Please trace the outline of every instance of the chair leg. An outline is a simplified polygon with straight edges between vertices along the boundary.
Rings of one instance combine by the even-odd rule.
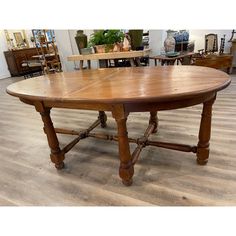
[[[214,98],[208,101],[203,104],[202,116],[200,125],[199,134],[199,141],[197,147],[197,162],[199,165],[203,165],[207,164],[209,156],[209,148],[210,142],[209,144],[211,133],[211,127],[212,107],[215,100],[215,96]]]
[[[150,112],[150,115],[149,124],[152,123],[155,125],[154,129],[152,133],[156,133],[158,129],[158,122],[157,111],[152,112],[154,111]]]

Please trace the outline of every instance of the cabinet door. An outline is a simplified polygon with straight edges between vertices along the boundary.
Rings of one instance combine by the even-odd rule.
[[[232,43],[231,52],[233,56],[233,65],[231,66],[236,67],[236,41],[233,41]]]
[[[22,65],[24,61],[27,61],[27,57],[24,53],[24,52],[19,51],[21,52],[16,52],[14,55],[16,64],[19,72],[21,74],[25,74],[23,73],[27,72],[28,68],[27,67],[23,67]]]
[[[13,54],[11,51],[6,51],[5,53],[4,51],[5,58],[8,66],[8,70],[10,71],[11,76],[18,76],[19,74],[18,68]]]

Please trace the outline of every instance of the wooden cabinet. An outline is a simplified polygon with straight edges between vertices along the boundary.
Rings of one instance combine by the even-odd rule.
[[[23,62],[25,61],[32,60],[32,56],[37,55],[38,55],[37,49],[35,48],[25,48],[27,49],[22,49],[11,51],[5,51],[4,53],[6,60],[11,76],[19,76],[24,75],[38,71],[42,70],[41,67],[32,67],[22,66]]]
[[[205,57],[199,58],[195,58],[194,63],[194,65],[198,66],[202,66],[211,67],[217,69],[227,69],[227,72],[230,73],[231,73],[232,64],[233,60],[233,56],[230,54],[209,54]]]
[[[55,35],[53,30],[43,29],[39,30],[33,30],[33,34],[35,39],[35,42],[38,48],[39,54],[41,55],[40,58],[42,61],[44,68],[44,72],[47,73],[61,72],[62,71],[60,59],[58,52],[58,50],[55,39]]]
[[[235,38],[232,42],[231,53],[233,56],[233,60],[232,67],[236,67],[236,40]]]

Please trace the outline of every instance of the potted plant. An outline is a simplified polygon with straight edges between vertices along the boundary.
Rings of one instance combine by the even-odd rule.
[[[91,37],[89,41],[89,46],[94,47],[96,53],[100,53],[105,52],[105,43],[106,43],[104,34],[104,30],[99,30],[95,32],[91,35]]]
[[[118,51],[118,46],[122,41],[124,38],[124,34],[122,31],[118,30],[99,30],[92,34],[92,35],[89,41],[89,45],[94,47],[96,53],[100,53],[109,52],[113,51],[115,44]]]
[[[124,40],[124,36],[125,36],[123,32],[119,30],[109,30],[105,33],[106,41],[106,47],[108,51],[114,51],[115,47],[116,49],[116,51],[120,51],[121,46],[121,42]]]

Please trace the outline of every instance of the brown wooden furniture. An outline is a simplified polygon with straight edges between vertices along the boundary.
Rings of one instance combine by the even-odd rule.
[[[177,60],[177,65],[178,65],[180,61],[181,64],[185,64],[184,63],[187,58],[189,63],[190,64],[192,56],[196,53],[192,52],[184,52],[179,55],[174,57],[169,57],[165,55],[150,56],[149,59],[153,59],[155,63],[155,66],[157,66],[157,60],[159,60],[160,61],[162,66],[165,65],[174,65]]]
[[[40,31],[39,42],[40,47],[38,48],[37,48],[39,56],[42,61],[44,67],[44,71],[47,73],[56,72],[61,72],[62,70],[60,59],[58,52],[57,46],[52,33],[52,30],[48,30],[42,29],[44,30]],[[47,36],[48,32],[50,35],[50,40]]]
[[[214,34],[213,33],[205,35],[205,53],[211,53],[218,52],[218,38],[217,34]]]
[[[204,66],[213,68],[218,69],[226,69],[227,71],[227,73],[231,73],[232,67],[233,56],[230,54],[207,54],[209,55],[199,57],[194,59],[194,63],[193,64],[197,66]]]
[[[25,66],[22,64],[26,61],[32,60],[32,57],[38,54],[37,49],[35,48],[27,48],[25,49],[21,49],[10,51],[5,51],[4,53],[8,67],[8,69],[10,72],[11,76],[20,76],[35,72],[42,71],[41,66],[37,67],[31,67]]]
[[[231,53],[233,56],[233,58],[232,67],[236,67],[236,39],[235,39],[231,41],[232,44],[231,49]]]
[[[134,66],[135,64],[135,59],[139,66],[140,64],[140,57],[143,57],[148,56],[151,51],[150,49],[143,49],[145,50],[137,51],[131,51],[117,52],[99,53],[90,54],[84,55],[74,55],[67,57],[68,61],[80,61],[80,69],[83,69],[83,61],[87,60],[88,62],[88,67],[90,70],[90,61],[93,60],[102,60],[121,59],[129,59],[130,61],[131,66]]]
[[[198,50],[198,53],[201,55],[211,53],[209,54],[213,53],[218,52],[218,38],[217,34],[210,33],[210,34],[205,35],[205,49],[202,49]]]
[[[230,83],[230,78],[226,73],[211,68],[192,66],[169,66],[165,67],[144,67],[122,68],[113,68],[93,70],[83,70],[76,72],[61,73],[38,77],[37,80],[31,79],[12,84],[7,89],[8,93],[19,98],[23,102],[35,106],[36,111],[40,113],[44,126],[44,130],[47,136],[49,146],[51,150],[51,160],[59,170],[64,167],[65,154],[77,143],[82,139],[89,137],[118,141],[120,162],[119,174],[124,184],[128,185],[132,184],[132,177],[134,173],[134,166],[138,159],[140,153],[145,146],[154,146],[187,152],[192,152],[197,154],[197,163],[203,165],[207,163],[209,155],[209,144],[211,129],[211,122],[212,106],[216,98],[217,92],[227,87]],[[157,111],[182,108],[195,105],[203,102],[202,115],[199,132],[199,139],[198,144],[193,146],[189,145],[156,141],[152,141],[148,139],[150,134],[157,132],[158,126]],[[82,131],[70,130],[59,128],[54,128],[50,115],[51,108],[85,109],[99,111],[98,119],[87,129]],[[150,112],[149,125],[143,136],[137,139],[128,137],[127,127],[126,124],[128,116],[132,112]],[[105,128],[107,119],[104,111],[110,111],[117,124],[117,135],[113,135],[102,133],[93,133],[92,130],[100,124]],[[63,148],[60,148],[58,139],[56,133],[75,135],[77,137]],[[138,144],[133,153],[131,155],[129,142]]]

